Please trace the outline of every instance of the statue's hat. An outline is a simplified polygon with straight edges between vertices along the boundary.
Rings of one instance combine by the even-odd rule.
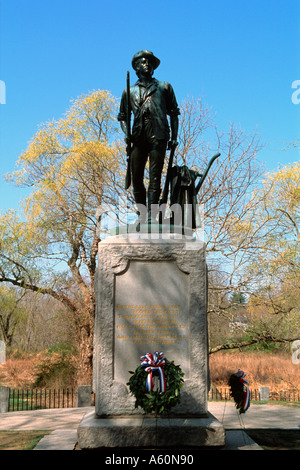
[[[152,52],[148,50],[142,50],[134,54],[134,55],[132,59],[132,66],[135,70],[135,65],[137,60],[144,57],[148,59],[152,64],[154,69],[155,69],[159,66],[160,62],[160,60],[156,57],[154,56],[153,52]]]

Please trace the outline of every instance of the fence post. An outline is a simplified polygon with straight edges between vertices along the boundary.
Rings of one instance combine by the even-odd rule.
[[[263,386],[259,387],[258,388],[259,396],[259,400],[262,401],[269,401],[270,398],[269,393],[269,387]]]
[[[78,386],[77,397],[77,407],[86,407],[91,406],[91,386],[89,385],[80,385]]]
[[[8,387],[0,386],[0,413],[3,413],[8,412],[9,408],[10,390],[10,388]]]

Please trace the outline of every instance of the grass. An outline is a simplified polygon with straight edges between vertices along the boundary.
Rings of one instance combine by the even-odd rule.
[[[50,433],[49,431],[0,431],[0,450],[32,450],[42,438],[46,435]]]
[[[297,364],[293,364],[289,354],[278,353],[276,354],[257,352],[222,352],[210,355],[210,368],[211,380],[217,387],[227,385],[230,375],[241,368],[246,374],[246,379],[250,388],[256,388],[259,386],[267,386],[274,391],[285,390],[298,390],[300,386],[300,368]]]
[[[247,429],[246,432],[253,440],[265,450],[300,450],[300,430],[292,430],[260,429]],[[33,450],[39,441],[46,435],[50,433],[49,431],[0,431],[0,450]]]
[[[251,430],[247,429],[246,432],[253,440],[265,450],[300,450],[300,430],[288,430],[266,429],[253,429]]]
[[[220,352],[210,356],[210,367],[211,379],[217,387],[226,386],[230,375],[239,368],[245,371],[249,387],[254,388],[263,385],[269,386],[273,390],[294,390],[300,387],[300,366],[292,363],[291,357],[287,354],[254,352],[234,352]],[[262,430],[246,430],[247,434],[266,450],[300,450],[300,430],[284,430],[264,429]],[[8,358],[6,365],[0,365],[0,384],[14,388],[22,388],[33,383],[33,371],[36,361],[32,356],[27,359]],[[0,450],[32,450],[37,444],[49,431],[39,431],[0,431]],[[288,402],[270,401],[269,405],[288,405]],[[299,406],[299,403],[292,403],[291,406]]]
[[[291,355],[287,353],[276,353],[235,351],[227,352],[221,351],[210,356],[210,373],[212,382],[217,386],[226,386],[231,373],[236,372],[239,368],[244,370],[250,388],[254,389],[260,386],[267,386],[274,391],[287,390],[292,391],[300,388],[300,366],[292,363]],[[34,374],[35,369],[41,358],[39,355],[28,355],[28,358],[18,358],[16,357],[8,358],[6,364],[0,366],[0,384],[11,387],[13,389],[31,388],[36,378]],[[55,387],[51,385],[51,389],[60,387]],[[48,384],[45,388],[50,388]]]
[[[293,402],[287,401],[273,400],[267,401],[251,400],[251,404],[263,405],[267,405],[266,404],[271,406],[273,405],[277,405],[291,407],[300,407],[300,402],[298,401]]]

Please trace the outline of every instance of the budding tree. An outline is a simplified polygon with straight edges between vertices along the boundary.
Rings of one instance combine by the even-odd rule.
[[[22,288],[52,296],[67,307],[72,314],[77,333],[80,353],[79,381],[86,383],[91,374],[93,333],[95,307],[94,280],[97,262],[97,251],[99,239],[97,208],[104,203],[114,204],[119,192],[122,191],[124,168],[117,136],[118,126],[115,117],[117,110],[117,101],[107,91],[96,91],[75,100],[66,114],[59,120],[42,125],[30,143],[27,149],[19,158],[19,170],[10,176],[16,184],[30,186],[33,192],[24,202],[24,212],[21,217],[11,211],[3,215],[0,220],[1,243],[0,248],[0,281],[9,283]]]

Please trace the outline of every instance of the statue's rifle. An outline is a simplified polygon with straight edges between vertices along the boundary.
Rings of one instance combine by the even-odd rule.
[[[125,180],[125,188],[126,190],[130,187],[131,183],[131,123],[130,125],[131,117],[130,96],[130,75],[128,70],[127,72],[127,114],[126,118],[127,134],[126,140],[127,146],[126,144],[127,164],[127,168]]]
[[[159,202],[159,205],[166,204],[168,199],[169,188],[171,176],[171,171],[172,169],[174,156],[177,143],[172,143],[171,146],[169,160],[168,165],[165,182],[162,196]],[[162,214],[162,219],[164,218],[164,214]]]
[[[197,195],[199,191],[213,163],[213,162],[222,154],[218,153],[212,157],[208,164],[195,189],[196,193]]]

